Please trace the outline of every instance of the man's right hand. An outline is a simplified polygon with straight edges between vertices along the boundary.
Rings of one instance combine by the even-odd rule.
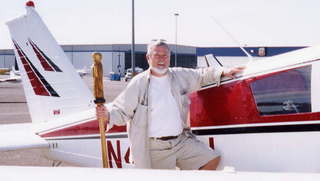
[[[239,66],[241,67],[234,67],[229,69],[225,69],[222,74],[222,76],[224,76],[234,79],[232,78],[236,78],[235,75],[239,73],[243,72],[243,70],[247,67],[243,66]]]
[[[102,119],[105,121],[105,129],[107,129],[107,125],[109,122],[109,112],[107,108],[103,105],[97,105],[96,108],[96,114],[97,120]]]

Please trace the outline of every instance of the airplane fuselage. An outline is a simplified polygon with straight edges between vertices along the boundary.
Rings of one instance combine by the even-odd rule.
[[[237,79],[224,81],[220,87],[213,85],[204,88],[190,95],[191,102],[190,109],[191,129],[198,138],[220,153],[222,157],[220,167],[231,166],[240,171],[313,172],[320,172],[319,155],[320,144],[316,142],[320,137],[320,119],[319,106],[317,100],[319,90],[311,85],[316,85],[318,79],[313,78],[319,74],[314,72],[320,64],[318,60],[287,67],[267,73],[259,73],[248,76],[244,76]],[[83,166],[101,166],[100,138],[98,131],[98,122],[93,119],[82,123],[40,133],[41,136],[49,141],[50,149],[48,156],[54,159],[63,160]],[[110,164],[112,168],[125,168],[132,167],[129,161],[130,150],[125,126],[116,126],[107,133],[107,144],[109,151]]]

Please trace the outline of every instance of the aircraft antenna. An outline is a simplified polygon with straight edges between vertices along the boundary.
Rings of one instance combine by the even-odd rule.
[[[211,15],[212,20],[228,35],[234,42],[234,43],[238,44],[238,45],[243,52],[248,56],[250,62],[251,61],[252,61],[253,58],[252,57],[243,47],[239,41],[228,31],[227,30],[217,19],[212,16]]]

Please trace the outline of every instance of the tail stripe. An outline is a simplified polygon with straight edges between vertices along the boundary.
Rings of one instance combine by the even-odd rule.
[[[46,71],[51,71],[62,72],[60,68],[55,64],[54,64],[48,56],[36,45],[33,41],[29,39],[29,43],[31,44],[33,49],[39,60],[41,64]]]
[[[13,40],[13,42],[15,46],[26,72],[31,84],[36,95],[60,97],[47,81],[46,81],[40,73],[31,62],[29,59],[17,43]]]

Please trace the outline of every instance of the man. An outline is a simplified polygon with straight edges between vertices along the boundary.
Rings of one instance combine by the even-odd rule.
[[[110,104],[107,107],[101,106],[97,108],[97,117],[104,117],[110,129],[113,124],[120,125],[127,124],[127,128],[131,151],[131,155],[136,168],[173,169],[177,167],[183,170],[199,169],[210,170],[216,169],[219,163],[220,157],[216,152],[200,141],[191,133],[188,122],[189,102],[188,94],[199,89],[204,85],[216,82],[219,84],[221,76],[227,76],[233,78],[235,74],[242,71],[243,67],[234,68],[226,71],[221,68],[217,68],[211,67],[203,69],[169,68],[170,62],[170,51],[168,45],[162,40],[156,40],[149,43],[146,57],[149,65],[149,69],[133,78],[124,91]]]

